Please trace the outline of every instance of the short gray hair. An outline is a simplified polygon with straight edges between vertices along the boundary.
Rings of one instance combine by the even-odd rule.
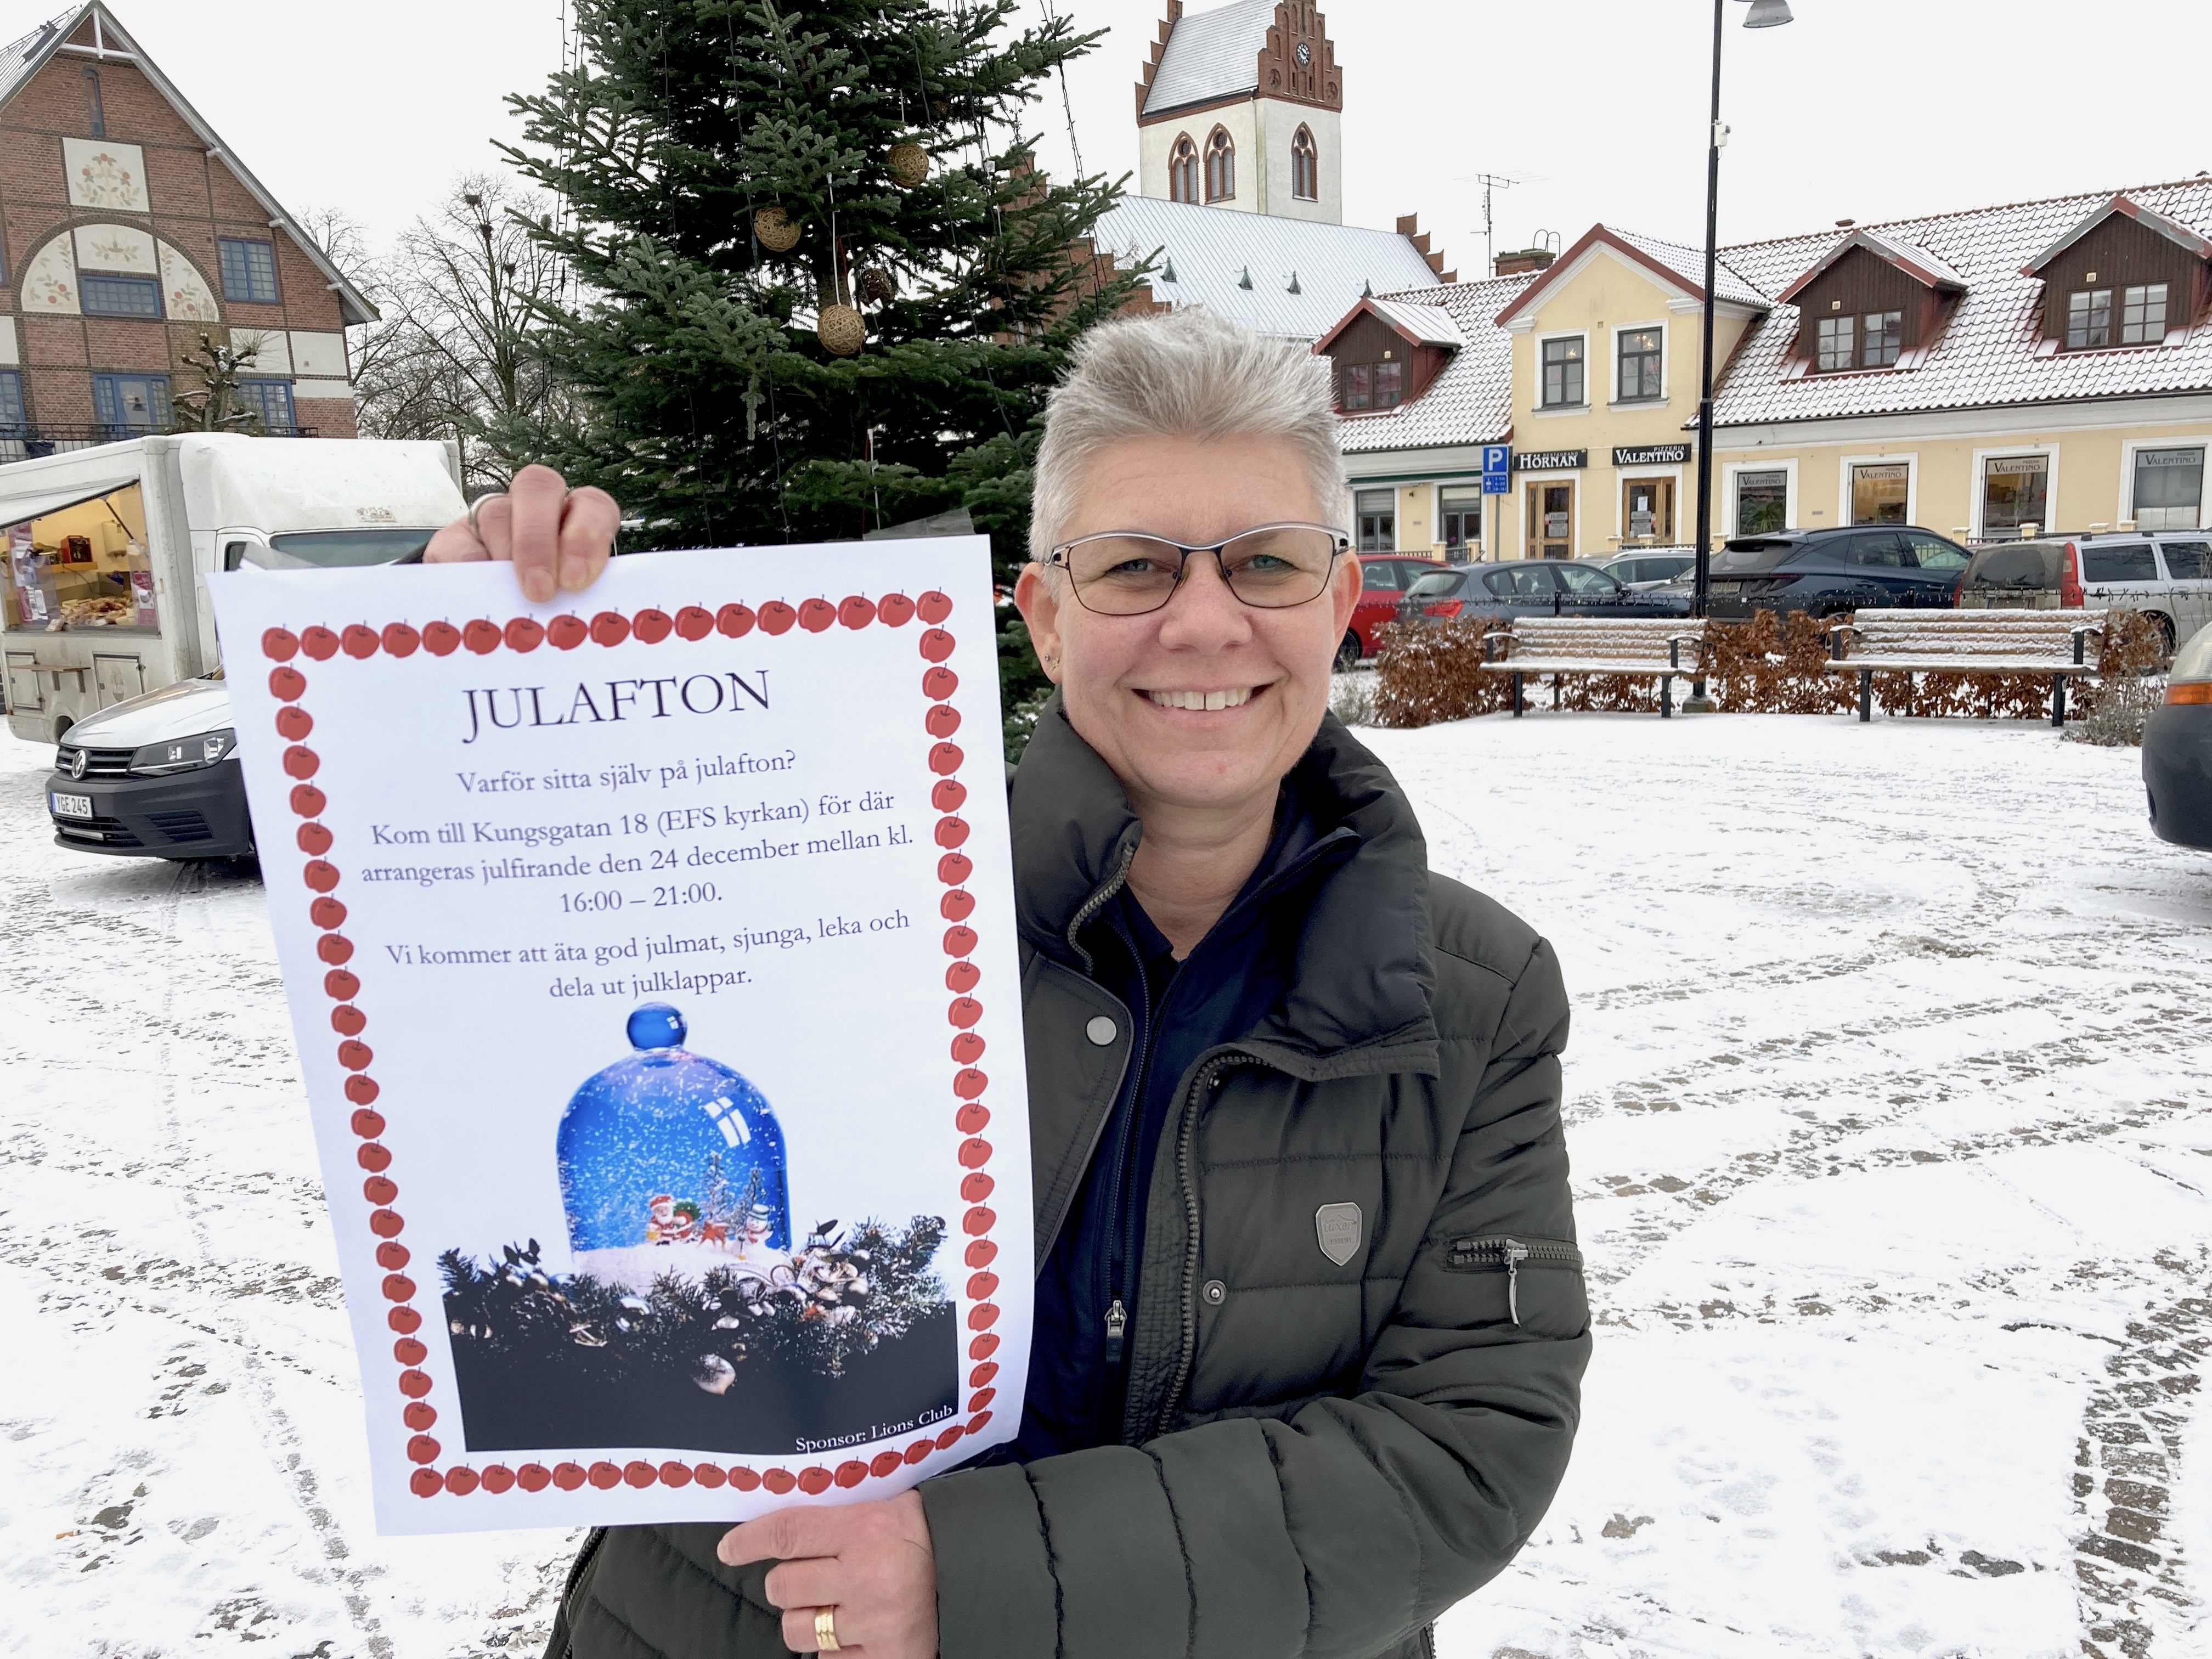
[[[1048,398],[1045,434],[1035,464],[1030,556],[1042,562],[1074,514],[1076,492],[1091,458],[1110,443],[1138,437],[1167,435],[1203,441],[1234,436],[1278,437],[1291,444],[1304,459],[1321,512],[1333,514],[1345,483],[1328,362],[1294,342],[1261,336],[1206,309],[1194,307],[1158,315],[1117,319],[1092,329],[1074,347],[1071,371]]]

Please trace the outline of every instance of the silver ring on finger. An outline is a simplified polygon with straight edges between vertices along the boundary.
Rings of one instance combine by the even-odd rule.
[[[490,501],[507,499],[507,492],[488,492],[477,497],[469,504],[465,519],[471,532],[481,544],[484,540],[478,517],[481,508]]]

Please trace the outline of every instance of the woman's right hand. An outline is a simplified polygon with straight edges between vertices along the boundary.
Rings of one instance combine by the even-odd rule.
[[[580,592],[599,576],[611,556],[620,516],[617,502],[605,491],[591,487],[569,490],[562,474],[549,467],[533,464],[517,471],[506,494],[481,499],[474,512],[437,532],[422,556],[426,563],[490,561],[512,562],[525,598],[538,604],[552,599],[558,592]]]

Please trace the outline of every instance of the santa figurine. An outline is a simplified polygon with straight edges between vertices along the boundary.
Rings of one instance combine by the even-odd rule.
[[[698,1237],[700,1207],[696,1202],[687,1200],[677,1201],[672,1206],[674,1231],[669,1237],[676,1243],[695,1243]]]
[[[647,1243],[665,1244],[673,1242],[677,1237],[676,1202],[671,1194],[661,1193],[654,1195],[648,1200],[648,1218],[646,1229]]]

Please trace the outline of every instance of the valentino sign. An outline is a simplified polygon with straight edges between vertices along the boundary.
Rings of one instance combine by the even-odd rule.
[[[1614,467],[1686,463],[1691,459],[1692,447],[1686,443],[1632,447],[1615,447],[1611,453]]]

